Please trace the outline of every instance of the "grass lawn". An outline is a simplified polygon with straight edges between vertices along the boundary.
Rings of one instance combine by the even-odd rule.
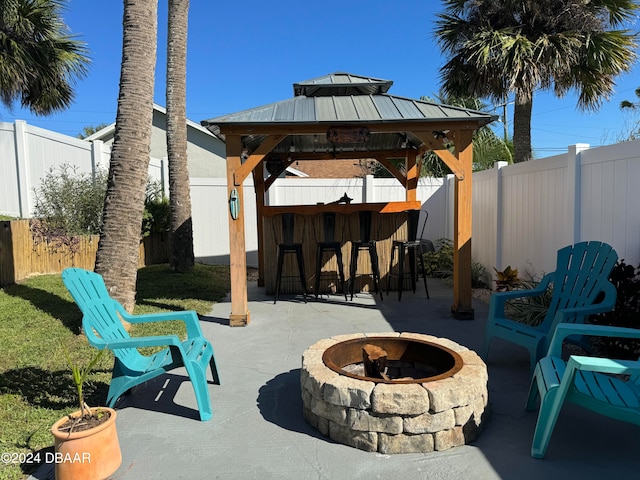
[[[65,354],[67,350],[75,360],[89,359],[95,351],[80,332],[81,315],[58,275],[41,275],[0,289],[0,456],[0,480],[12,480],[26,478],[38,465],[7,461],[7,454],[30,454],[52,448],[53,438],[49,430],[52,424],[61,417],[77,409],[75,391]],[[227,266],[196,265],[190,274],[173,273],[167,265],[154,265],[139,270],[135,314],[174,310],[194,310],[202,315],[210,313],[213,303],[221,300],[230,289],[229,270]],[[114,356],[109,352],[102,356],[85,389],[85,401],[92,406],[104,405]],[[135,336],[174,333],[185,336],[181,321],[131,326],[130,335]]]

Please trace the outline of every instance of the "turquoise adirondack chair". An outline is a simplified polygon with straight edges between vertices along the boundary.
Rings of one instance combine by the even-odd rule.
[[[96,273],[77,268],[66,268],[62,274],[63,282],[83,314],[82,326],[89,343],[100,350],[107,348],[113,351],[115,359],[106,405],[112,408],[118,398],[133,387],[181,366],[185,367],[194,389],[201,421],[205,421],[211,419],[212,411],[205,370],[210,367],[214,383],[220,384],[212,346],[203,336],[196,313],[192,311],[184,311],[137,315],[130,315],[120,303],[110,297],[102,277]],[[185,322],[187,337],[183,342],[175,335],[166,335],[149,337],[131,337],[123,327],[120,317],[130,323],[155,322],[179,320]],[[162,346],[166,348],[152,355],[142,355],[137,348]]]
[[[535,369],[526,406],[527,411],[535,409],[539,397],[541,399],[539,412],[531,449],[531,456],[535,458],[543,458],[545,454],[560,411],[565,402],[572,402],[595,412],[622,421],[640,425],[640,361],[618,360],[605,358],[581,356],[570,356],[567,362],[561,359],[562,341],[573,334],[630,338],[640,338],[640,329],[635,329],[584,324],[559,324],[555,332],[547,356],[540,360]],[[630,375],[629,379],[625,381],[610,374]],[[572,437],[571,442],[575,443],[576,439]]]
[[[532,374],[538,360],[543,357],[548,348],[551,337],[557,325],[564,322],[575,323],[584,323],[586,316],[613,310],[616,298],[616,290],[609,277],[617,259],[617,253],[606,243],[593,241],[579,243],[562,248],[557,253],[556,270],[544,276],[536,288],[495,293],[491,295],[482,356],[486,362],[492,340],[496,337],[512,342],[526,348],[530,355],[530,370]],[[543,295],[550,284],[553,285],[552,299],[546,315],[538,326],[530,326],[507,318],[505,314],[505,303],[509,300]],[[577,335],[568,340],[579,345],[588,350],[588,344]]]

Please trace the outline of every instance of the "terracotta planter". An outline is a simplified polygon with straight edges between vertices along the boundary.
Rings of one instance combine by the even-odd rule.
[[[91,408],[92,412],[99,409],[110,412],[110,418],[104,423],[92,429],[71,433],[58,431],[59,426],[67,421],[67,417],[60,419],[53,425],[51,430],[55,440],[55,480],[69,480],[73,479],[94,480],[104,480],[114,473],[122,463],[122,457],[116,430],[116,411],[108,407]],[[75,416],[81,414],[78,410],[71,415]]]

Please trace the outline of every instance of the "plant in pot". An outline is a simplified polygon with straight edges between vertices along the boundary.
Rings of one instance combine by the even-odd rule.
[[[83,388],[91,371],[99,360],[105,350],[99,350],[91,359],[88,365],[83,368],[73,362],[67,351],[67,358],[77,392],[79,410],[72,413],[60,419],[52,426],[51,431],[55,440],[55,480],[81,479],[86,480],[106,479],[116,471],[122,462],[122,457],[116,430],[116,411],[107,407],[88,407],[84,401]]]

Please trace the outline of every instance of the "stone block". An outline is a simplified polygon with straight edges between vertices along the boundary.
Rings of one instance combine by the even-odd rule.
[[[393,434],[398,434],[403,432],[403,419],[399,416],[377,415],[365,410],[350,409],[348,413],[348,426],[354,430],[363,431],[381,432]]]
[[[325,383],[323,390],[323,399],[328,403],[340,406],[360,409],[364,410],[370,408],[371,404],[371,394],[374,389],[375,383],[355,379],[337,374],[337,378],[332,378],[330,383]]]
[[[424,413],[429,410],[429,396],[425,388],[418,384],[388,384],[380,383],[375,386],[371,395],[371,407],[373,412],[385,414],[410,415],[416,415]]]
[[[462,426],[471,420],[474,415],[474,409],[470,404],[465,406],[458,407],[453,410],[455,417],[455,424],[458,426]]]
[[[436,451],[446,450],[453,447],[460,446],[465,444],[465,438],[462,427],[453,427],[455,428],[434,433],[434,447]]]
[[[337,335],[330,338],[330,340],[334,341],[336,343],[343,342],[349,340],[363,338],[365,337],[365,334],[361,333],[357,333],[355,334],[349,334]]]
[[[347,408],[329,404],[321,399],[314,397],[312,397],[310,408],[313,413],[324,418],[340,425],[347,426]]]
[[[468,347],[459,344],[447,338],[445,338],[439,337],[436,342],[433,342],[448,348],[458,353],[460,353],[469,350]]]
[[[365,451],[374,452],[378,449],[378,433],[369,432],[355,431],[329,421],[329,437],[339,443],[345,444]]]
[[[405,433],[415,434],[432,433],[453,428],[456,423],[455,418],[455,414],[453,410],[447,410],[442,412],[432,414],[428,413],[416,416],[404,418],[404,424],[403,428]]]
[[[428,393],[430,404],[430,412],[435,413],[451,409],[468,404],[468,400],[472,395],[468,390],[468,386],[452,377],[436,381],[424,383],[423,385]]]
[[[406,435],[407,434],[392,435],[380,433],[378,441],[378,451],[383,454],[414,453],[429,453],[434,451],[434,439],[432,434]]]
[[[323,365],[313,365],[301,369],[301,389],[310,391],[314,396],[322,398],[323,396],[323,388],[326,383],[332,383],[340,376],[338,373],[334,372]]]

